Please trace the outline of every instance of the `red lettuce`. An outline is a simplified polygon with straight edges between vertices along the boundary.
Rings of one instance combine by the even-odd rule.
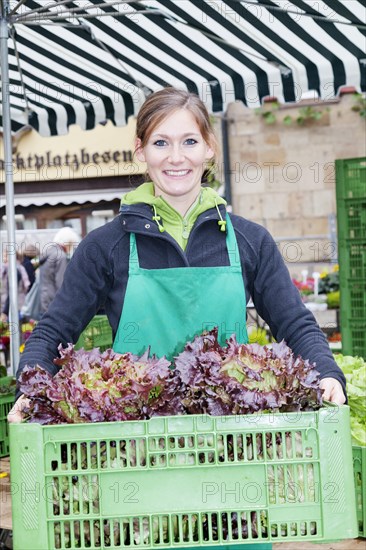
[[[234,335],[229,339],[226,347],[220,347],[217,338],[217,328],[209,332],[195,338],[193,342],[188,343],[183,351],[175,360],[176,371],[184,385],[183,405],[188,413],[207,413],[211,415],[240,414],[252,413],[261,410],[289,411],[304,410],[317,410],[322,404],[322,392],[319,386],[319,374],[310,362],[294,355],[284,341],[267,346],[261,346],[257,344],[238,344]]]
[[[252,413],[269,410],[278,411],[317,410],[322,404],[322,392],[319,386],[319,374],[309,361],[296,357],[284,341],[263,347],[257,344],[238,344],[234,334],[227,342],[227,346],[221,346],[217,340],[218,330],[214,329],[197,337],[186,345],[183,352],[175,358],[175,370],[170,369],[171,363],[164,358],[149,357],[149,350],[140,357],[129,353],[119,354],[110,349],[101,353],[98,348],[88,351],[75,349],[71,344],[66,348],[59,347],[60,358],[54,361],[61,370],[53,377],[38,365],[34,368],[26,367],[19,378],[20,389],[30,400],[28,420],[45,424],[60,423],[115,421],[148,419],[154,416],[206,413],[215,416]]]
[[[149,357],[148,350],[141,358],[130,353],[117,354],[110,348],[102,353],[96,348],[90,351],[76,350],[71,344],[65,348],[59,347],[60,358],[53,361],[61,368],[54,377],[40,367],[25,367],[19,378],[20,390],[31,399],[28,415],[30,421],[44,424],[55,423],[95,422],[108,421],[146,419],[156,415],[176,414],[182,408],[179,401],[175,396],[175,378],[170,368],[170,362],[163,358]]]

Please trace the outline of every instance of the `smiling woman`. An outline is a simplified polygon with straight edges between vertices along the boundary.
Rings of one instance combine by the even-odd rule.
[[[207,161],[212,159],[214,155],[213,149],[204,139],[193,114],[185,109],[179,109],[167,115],[167,118],[154,128],[143,147],[141,138],[137,138],[136,149],[136,154],[139,160],[147,163],[149,167],[149,176],[154,183],[155,195],[163,197],[183,216],[197,197],[201,188],[202,175]]]
[[[212,129],[206,108],[197,95],[169,87],[154,94],[144,104],[137,117],[136,134],[136,155],[139,160],[148,164],[149,170],[149,178],[155,183],[155,195],[161,195],[164,199],[172,201],[171,205],[183,216],[197,197],[201,187],[202,174],[207,166],[207,161],[213,161],[218,151],[217,139]]]

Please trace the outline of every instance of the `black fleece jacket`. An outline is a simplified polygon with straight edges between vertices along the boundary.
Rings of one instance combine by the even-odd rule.
[[[89,233],[78,246],[67,268],[62,286],[55,298],[28,340],[20,360],[17,377],[25,365],[39,364],[53,374],[59,369],[52,362],[58,355],[58,346],[76,342],[82,331],[100,308],[104,308],[115,336],[122,310],[128,277],[129,257],[129,232],[135,232],[140,266],[146,269],[172,268],[189,266],[196,267],[208,267],[229,264],[226,236],[218,226],[219,215],[216,209],[209,209],[197,218],[184,252],[167,232],[161,233],[153,220],[151,207],[145,204],[123,205],[120,215],[111,222]],[[278,342],[284,339],[294,353],[315,363],[322,377],[335,377],[345,389],[345,377],[335,362],[326,340],[313,315],[302,303],[299,292],[293,284],[286,266],[272,237],[264,227],[235,215],[230,215],[235,230],[243,272],[243,279],[247,300],[251,297],[258,313],[268,324],[273,335]],[[221,214],[225,218],[225,207],[220,205]],[[136,312],[137,321],[144,312]]]

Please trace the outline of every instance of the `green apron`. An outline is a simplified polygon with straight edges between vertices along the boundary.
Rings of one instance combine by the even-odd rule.
[[[124,304],[113,348],[117,352],[121,353],[129,351],[136,354],[142,354],[150,344],[152,353],[160,357],[164,355],[170,360],[182,351],[186,343],[205,330],[209,330],[217,326],[219,330],[219,339],[221,346],[235,332],[239,342],[244,343],[248,341],[246,326],[246,299],[239,253],[235,235],[230,219],[227,216],[227,248],[229,252],[230,266],[206,267],[186,267],[162,269],[144,269],[139,266],[135,235],[130,235],[129,275]]]
[[[246,299],[239,252],[233,226],[227,215],[227,232],[226,243],[230,261],[230,266],[206,267],[189,267],[158,269],[144,269],[140,267],[138,257],[135,234],[130,233],[129,275],[122,312],[113,346],[114,351],[121,353],[129,352],[140,355],[150,346],[150,353],[160,357],[164,355],[170,360],[184,350],[184,345],[205,330],[209,330],[217,326],[219,331],[218,335],[220,344],[224,345],[226,339],[236,332],[237,342],[244,343],[248,341],[246,325]],[[272,546],[268,544],[245,545],[228,545],[229,550],[243,549],[270,550]],[[208,550],[212,547],[204,547]]]

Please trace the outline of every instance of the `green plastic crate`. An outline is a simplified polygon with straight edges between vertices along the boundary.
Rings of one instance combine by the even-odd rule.
[[[346,312],[346,317],[351,320],[361,320],[366,318],[366,280],[348,280],[345,285],[343,278],[340,281],[340,302],[342,310]]]
[[[355,481],[356,499],[356,505],[359,534],[360,537],[366,538],[366,447],[357,446],[353,446],[353,460]]]
[[[338,242],[349,241],[348,245],[354,242],[366,243],[366,237],[365,232],[366,222],[363,209],[365,208],[366,203],[366,199],[348,201],[337,199],[337,234]]]
[[[366,157],[361,158],[345,159],[336,160],[335,164],[336,168],[336,185],[337,197],[341,199],[366,198]]]
[[[330,406],[314,412],[213,417],[201,415],[157,417],[144,421],[44,426],[37,424],[10,424],[11,477],[14,488],[12,496],[14,548],[25,550],[69,548],[188,548],[256,543],[336,540],[357,537],[358,532],[349,417],[349,406]]]
[[[337,200],[337,212],[338,234],[339,240],[348,239],[352,240],[359,239],[366,241],[366,198],[362,199],[358,199],[346,201],[342,200]]]
[[[366,317],[366,171],[366,157],[349,159],[340,159],[335,162],[336,175],[337,220],[339,271],[341,293],[340,297],[340,308],[342,347],[345,353],[366,357],[365,335],[361,334],[361,327]]]
[[[344,355],[349,355],[363,357],[366,361],[366,318],[355,321],[356,320],[348,320],[342,321],[342,351]]]
[[[80,336],[78,341],[75,345],[75,349],[83,348],[86,350],[90,350],[97,347],[102,351],[112,347],[113,341],[112,330],[107,317],[104,315],[96,315],[84,330]]]
[[[14,391],[9,393],[5,394],[0,393],[0,458],[9,455],[9,437],[7,416],[12,407],[14,403]],[[0,386],[4,386],[9,384],[10,382],[14,380],[14,377],[2,377],[0,380]]]
[[[366,280],[366,239],[358,241],[344,240],[339,242],[339,263],[342,268],[341,268],[348,280]]]
[[[352,279],[347,277],[348,274],[343,271],[341,267],[342,257],[340,257],[340,312],[342,343],[342,347],[345,353],[351,355],[358,355],[366,358],[366,279]]]

